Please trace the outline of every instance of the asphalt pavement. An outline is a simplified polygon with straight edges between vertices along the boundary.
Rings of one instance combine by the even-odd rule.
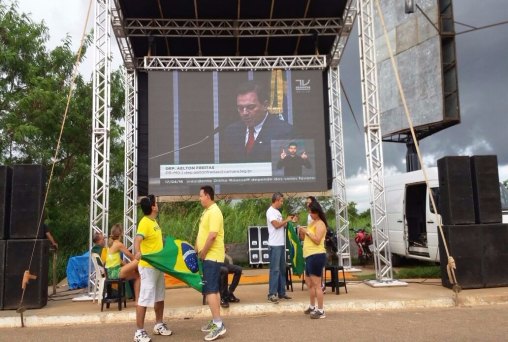
[[[470,307],[399,310],[340,312],[327,312],[325,319],[314,320],[302,313],[273,315],[269,314],[244,317],[225,317],[224,322],[228,332],[216,341],[225,342],[247,341],[252,342],[263,341],[297,341],[330,342],[344,341],[365,342],[381,341],[396,342],[424,342],[435,341],[458,342],[491,342],[505,341],[508,333],[506,322],[506,312],[508,305],[499,305],[495,304]],[[0,330],[0,341],[32,342],[37,341],[79,342],[84,341],[132,341],[135,328],[135,322],[101,325],[88,325],[82,324],[69,326],[49,327],[5,328]],[[154,322],[147,321],[145,327],[153,342],[171,342],[202,341],[205,334],[199,329],[208,319],[173,319],[167,318],[166,322],[174,334],[168,336],[153,335],[152,330]]]

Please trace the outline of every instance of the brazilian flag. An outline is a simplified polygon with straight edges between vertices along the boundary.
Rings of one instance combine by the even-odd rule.
[[[292,270],[293,274],[298,275],[302,275],[304,271],[304,265],[303,248],[297,232],[296,227],[292,222],[287,222],[287,241],[288,241],[287,245],[289,248],[290,258],[292,266]]]
[[[182,281],[198,291],[202,293],[202,278],[199,269],[199,264],[197,255],[192,245],[185,241],[179,240],[168,236],[165,240],[164,246],[162,250],[156,253],[142,255],[142,259],[146,261],[159,270],[172,276],[177,279]]]

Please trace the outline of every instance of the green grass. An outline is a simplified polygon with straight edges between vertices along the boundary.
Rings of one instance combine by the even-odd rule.
[[[441,276],[440,266],[436,265],[425,265],[421,266],[412,266],[405,268],[400,269],[398,272],[394,272],[394,277],[401,279],[411,279],[418,278],[422,279],[435,278],[440,278]]]
[[[411,267],[403,268],[398,271],[395,271],[393,277],[395,279],[433,279],[437,278],[438,279],[441,277],[440,268],[439,266],[413,266]],[[355,280],[363,281],[368,280],[372,280],[376,279],[375,273],[370,274],[361,274],[355,275]]]
[[[354,277],[355,277],[354,280],[357,281],[373,280],[377,278],[376,277],[375,273],[371,273],[373,274],[355,274]]]
[[[441,276],[440,266],[435,264],[435,263],[416,260],[403,259],[401,267],[397,267],[393,274],[393,279],[431,279],[440,278]],[[367,274],[355,274],[355,280],[360,280],[360,281],[377,279],[375,273],[369,273]],[[363,266],[359,264],[357,259],[353,258],[352,260],[352,264],[362,267]],[[372,267],[372,263],[368,266]]]

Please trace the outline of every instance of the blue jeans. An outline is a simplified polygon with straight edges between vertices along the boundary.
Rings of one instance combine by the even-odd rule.
[[[285,246],[269,246],[270,260],[269,285],[269,296],[273,295],[281,297],[286,294],[286,273],[285,250]]]

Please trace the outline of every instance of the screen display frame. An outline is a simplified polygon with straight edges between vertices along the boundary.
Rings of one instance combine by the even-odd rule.
[[[148,71],[145,90],[140,92],[146,99],[146,110],[140,109],[140,113],[148,113],[147,125],[139,125],[142,130],[144,126],[147,133],[139,132],[148,146],[139,146],[147,152],[147,157],[140,155],[139,164],[141,170],[147,169],[148,183],[146,189],[139,188],[139,194],[146,192],[159,196],[185,196],[198,194],[200,186],[207,184],[214,186],[217,194],[238,194],[271,193],[275,191],[294,192],[324,192],[331,188],[331,169],[329,139],[328,101],[325,78],[321,70],[274,70],[270,71],[228,72],[211,71],[197,72],[169,71]],[[242,153],[231,153],[232,160],[224,159],[225,146],[238,147],[247,143],[247,129],[238,110],[238,90],[244,83],[256,83],[265,89],[266,106],[266,118],[258,135],[267,134],[269,125],[276,128],[270,137],[265,136],[262,143],[270,146],[269,158],[265,160],[245,160],[241,158]],[[289,144],[296,144],[296,155],[299,160],[306,159],[310,163],[301,165],[296,172],[285,171],[290,168],[280,163],[282,154],[289,156]],[[284,134],[286,127],[291,127],[292,134]],[[231,131],[238,132],[232,141]],[[244,142],[239,142],[238,137],[243,135]]]

